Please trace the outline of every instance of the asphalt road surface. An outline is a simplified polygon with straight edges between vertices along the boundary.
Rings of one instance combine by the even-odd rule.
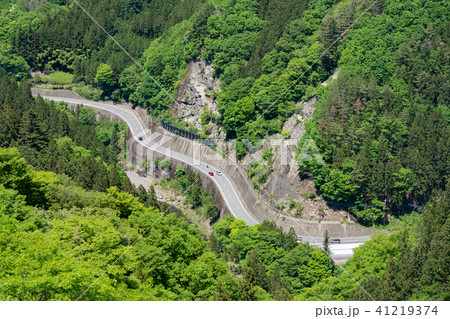
[[[354,238],[339,238],[340,243],[329,244],[330,251],[331,253],[330,257],[335,260],[345,261],[353,256],[353,249],[357,248],[366,241],[370,239],[370,237],[356,237]],[[323,238],[315,237],[301,237],[301,241],[299,237],[298,242],[308,243],[314,246],[323,247]]]
[[[331,257],[336,260],[345,260],[351,258],[353,255],[353,249],[361,245],[363,243],[349,243],[347,244],[332,244],[330,245]]]
[[[349,244],[362,243],[370,239],[370,237],[350,237],[346,238],[339,238],[340,241],[341,242],[335,245]],[[310,243],[312,245],[322,245],[323,243],[323,237],[311,237],[299,236],[301,237],[301,241]],[[332,239],[336,239],[334,238],[329,238]]]

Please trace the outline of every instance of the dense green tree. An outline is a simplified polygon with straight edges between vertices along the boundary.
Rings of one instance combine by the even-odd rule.
[[[239,263],[240,260],[239,255],[239,251],[236,244],[234,243],[233,243],[231,251],[231,256],[230,254],[231,260],[235,263]]]
[[[9,75],[14,75],[19,78],[23,79],[27,77],[27,73],[30,67],[22,56],[13,53],[10,46],[4,43],[0,42],[0,68],[6,70]]]
[[[325,230],[323,242],[323,248],[324,252],[328,255],[332,254],[331,253],[329,245],[329,237],[328,230]]]
[[[7,188],[16,190],[22,195],[29,195],[33,184],[33,175],[31,171],[31,167],[27,165],[24,159],[20,157],[20,155],[17,149],[11,148],[13,149],[0,149],[0,184],[4,185]]]
[[[253,270],[255,278],[257,285],[261,287],[266,290],[269,290],[269,284],[266,272],[266,269],[264,265],[259,258],[258,254],[253,250],[249,252],[249,254],[247,267]]]
[[[115,85],[114,74],[114,72],[110,65],[103,63],[99,65],[94,81],[99,85],[100,85],[105,92],[111,92],[113,89]]]
[[[25,113],[22,118],[19,131],[19,137],[22,143],[27,146],[35,149],[39,151],[46,147],[49,140],[49,135],[47,129],[47,123],[42,119],[38,118],[37,114],[33,110],[29,110],[31,111]]]
[[[245,272],[243,281],[241,283],[240,290],[244,301],[253,301],[257,300],[256,294],[257,292],[257,283],[254,271],[252,268],[247,268],[249,269]]]
[[[41,170],[50,170],[73,177],[84,187],[105,191],[110,186],[118,186],[121,190],[126,178],[125,174],[119,175],[116,160],[121,148],[118,144],[118,134],[123,134],[124,124],[119,125],[105,120],[96,121],[96,113],[92,109],[86,108],[77,109],[74,113],[62,106],[53,102],[47,102],[38,96],[35,101],[31,95],[29,86],[22,83],[18,86],[16,82],[7,77],[3,71],[0,84],[3,88],[0,99],[0,122],[6,124],[0,128],[0,146],[17,146],[22,156],[26,158],[28,163]],[[110,140],[107,146],[104,142],[105,138]],[[132,186],[128,190],[133,191]]]
[[[206,248],[211,245],[200,233],[198,229],[182,217],[171,214],[164,214],[153,208],[145,208],[135,197],[112,188],[107,193],[86,191],[76,186],[68,177],[48,172],[36,172],[19,157],[16,149],[0,149],[0,167],[22,167],[22,169],[12,169],[6,174],[0,172],[0,219],[3,226],[0,232],[2,240],[0,276],[4,284],[0,288],[0,300],[106,300],[244,300],[267,300],[270,296],[257,286],[251,276],[247,278],[238,278],[232,274],[226,262]],[[13,188],[28,176],[33,176],[31,183],[23,184],[24,193],[33,194],[38,188],[43,201],[38,211],[26,198]],[[105,269],[109,269],[107,276],[101,276]]]
[[[407,231],[404,231],[398,245],[398,256],[391,257],[387,264],[386,269],[380,279],[376,280],[372,277],[367,278],[364,283],[369,291],[375,298],[385,300],[411,300],[424,299],[443,300],[447,298],[450,292],[448,266],[450,262],[448,254],[450,239],[448,234],[449,208],[448,197],[449,193],[448,184],[445,191],[435,191],[430,201],[427,205],[421,217],[421,225],[418,240],[414,240]],[[354,298],[365,299],[368,298],[355,289]]]
[[[211,233],[210,238],[210,243],[212,252],[217,256],[220,256],[221,252],[221,248],[216,238],[213,233]]]

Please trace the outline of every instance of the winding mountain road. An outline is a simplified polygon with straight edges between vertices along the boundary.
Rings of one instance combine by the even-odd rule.
[[[42,95],[43,98],[52,100],[58,102],[63,102],[82,105],[114,114],[122,119],[128,126],[136,142],[150,150],[157,152],[163,155],[183,162],[189,165],[193,165],[193,159],[190,157],[175,151],[166,149],[161,145],[152,141],[151,136],[147,135],[144,126],[134,112],[128,108],[101,102],[94,102],[82,99]],[[198,163],[195,167],[200,171],[213,180],[217,188],[220,192],[231,214],[236,218],[244,221],[250,226],[263,222],[248,211],[237,194],[238,190],[234,188],[230,180],[225,174],[219,175],[216,174],[217,169],[210,165],[207,168],[205,164]],[[330,247],[333,254],[333,258],[340,259],[349,259],[353,254],[352,249],[370,239],[370,237],[352,237],[350,238],[341,238],[341,244],[331,245]],[[310,237],[303,233],[302,242],[308,242],[313,245],[321,245],[323,240],[321,237]],[[207,175],[209,172],[213,172],[214,176]],[[37,94],[33,92],[34,95],[39,95]]]
[[[135,140],[143,146],[151,150],[173,158],[192,166],[193,161],[190,157],[172,150],[168,150],[161,145],[152,142],[151,138],[147,134],[142,124],[132,110],[122,107],[105,103],[95,102],[85,100],[47,96],[43,97],[47,99],[82,105],[96,109],[107,111],[120,117],[129,127]],[[210,165],[207,168],[205,164],[194,165],[199,170],[212,179],[222,195],[231,214],[238,219],[245,221],[250,226],[254,225],[260,222],[245,208],[241,201],[228,177],[225,175],[218,176],[216,173],[217,169]],[[213,172],[214,176],[207,175],[209,172]],[[143,140],[139,139],[140,136]]]

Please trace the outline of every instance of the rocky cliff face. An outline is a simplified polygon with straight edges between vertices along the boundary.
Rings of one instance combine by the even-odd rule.
[[[317,210],[318,203],[306,198],[302,197],[301,194],[306,194],[315,193],[316,189],[314,183],[310,180],[301,180],[298,173],[298,165],[295,158],[298,145],[305,132],[305,121],[311,119],[314,108],[314,104],[319,100],[315,97],[309,101],[302,104],[302,114],[293,114],[283,126],[282,134],[276,134],[263,142],[263,147],[254,153],[246,155],[242,162],[244,169],[249,172],[249,176],[251,176],[255,163],[260,163],[257,169],[269,175],[264,183],[258,183],[254,181],[253,185],[259,185],[259,194],[267,200],[271,200],[274,206],[280,205],[287,210],[292,198],[295,202],[296,207],[292,209],[293,214],[298,211],[298,207],[303,207],[301,213],[303,218],[310,218],[315,219],[318,217]],[[263,157],[266,152],[271,152],[271,160],[267,161],[267,155]],[[323,216],[325,220],[336,220],[336,218],[330,218],[331,216]]]
[[[201,114],[207,110],[218,116],[217,103],[214,98],[214,93],[220,91],[220,80],[214,77],[214,68],[210,62],[201,59],[197,61],[193,61],[189,64],[187,72],[178,89],[178,93],[177,100],[181,102],[173,108],[173,115],[178,117],[194,126],[199,130],[203,130],[204,128],[201,122]],[[215,138],[224,137],[224,133],[212,122],[208,124],[210,130],[209,135]]]
[[[295,159],[297,147],[305,132],[305,122],[312,119],[315,106],[319,99],[315,96],[305,102],[300,102],[301,114],[295,114],[289,118],[287,122],[283,125],[282,134],[271,136],[269,140],[264,141],[262,148],[252,154],[247,154],[242,162],[244,168],[253,178],[253,184],[259,186],[259,194],[267,200],[271,200],[274,206],[278,205],[283,209],[288,212],[299,215],[306,219],[335,221],[344,220],[351,222],[350,217],[343,211],[329,208],[320,198],[315,195],[317,190],[312,180],[306,179],[302,180],[298,173],[298,164]],[[339,71],[338,68],[329,79],[322,84],[324,87],[337,78]],[[256,176],[265,174],[267,174],[267,178],[262,184]],[[267,152],[272,153],[271,160],[267,161]],[[296,204],[292,208],[292,199]],[[255,169],[256,163],[260,164]]]

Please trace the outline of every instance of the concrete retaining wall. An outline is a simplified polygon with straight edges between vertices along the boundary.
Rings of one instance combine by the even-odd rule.
[[[154,161],[158,159],[167,158],[166,154],[149,150],[136,141],[133,137],[130,130],[129,132],[128,149],[128,160],[134,165],[139,168],[140,171],[145,170],[147,174],[157,177],[161,174],[154,168]],[[171,158],[170,161],[172,164],[171,169],[169,173],[171,178],[174,178],[176,169],[180,167],[185,167],[187,173],[193,171],[198,174],[199,174],[202,185],[209,190],[214,189],[213,204],[218,206],[220,213],[220,217],[230,214],[229,209],[225,202],[221,193],[217,189],[213,181],[206,175],[197,169],[195,165],[189,165],[176,159]],[[146,169],[139,167],[145,160],[149,162],[148,168]]]
[[[72,91],[66,90],[52,90],[44,89],[32,88],[31,90],[33,95],[40,95],[43,97],[56,97],[65,98],[78,99],[85,100],[83,97],[76,93]]]

